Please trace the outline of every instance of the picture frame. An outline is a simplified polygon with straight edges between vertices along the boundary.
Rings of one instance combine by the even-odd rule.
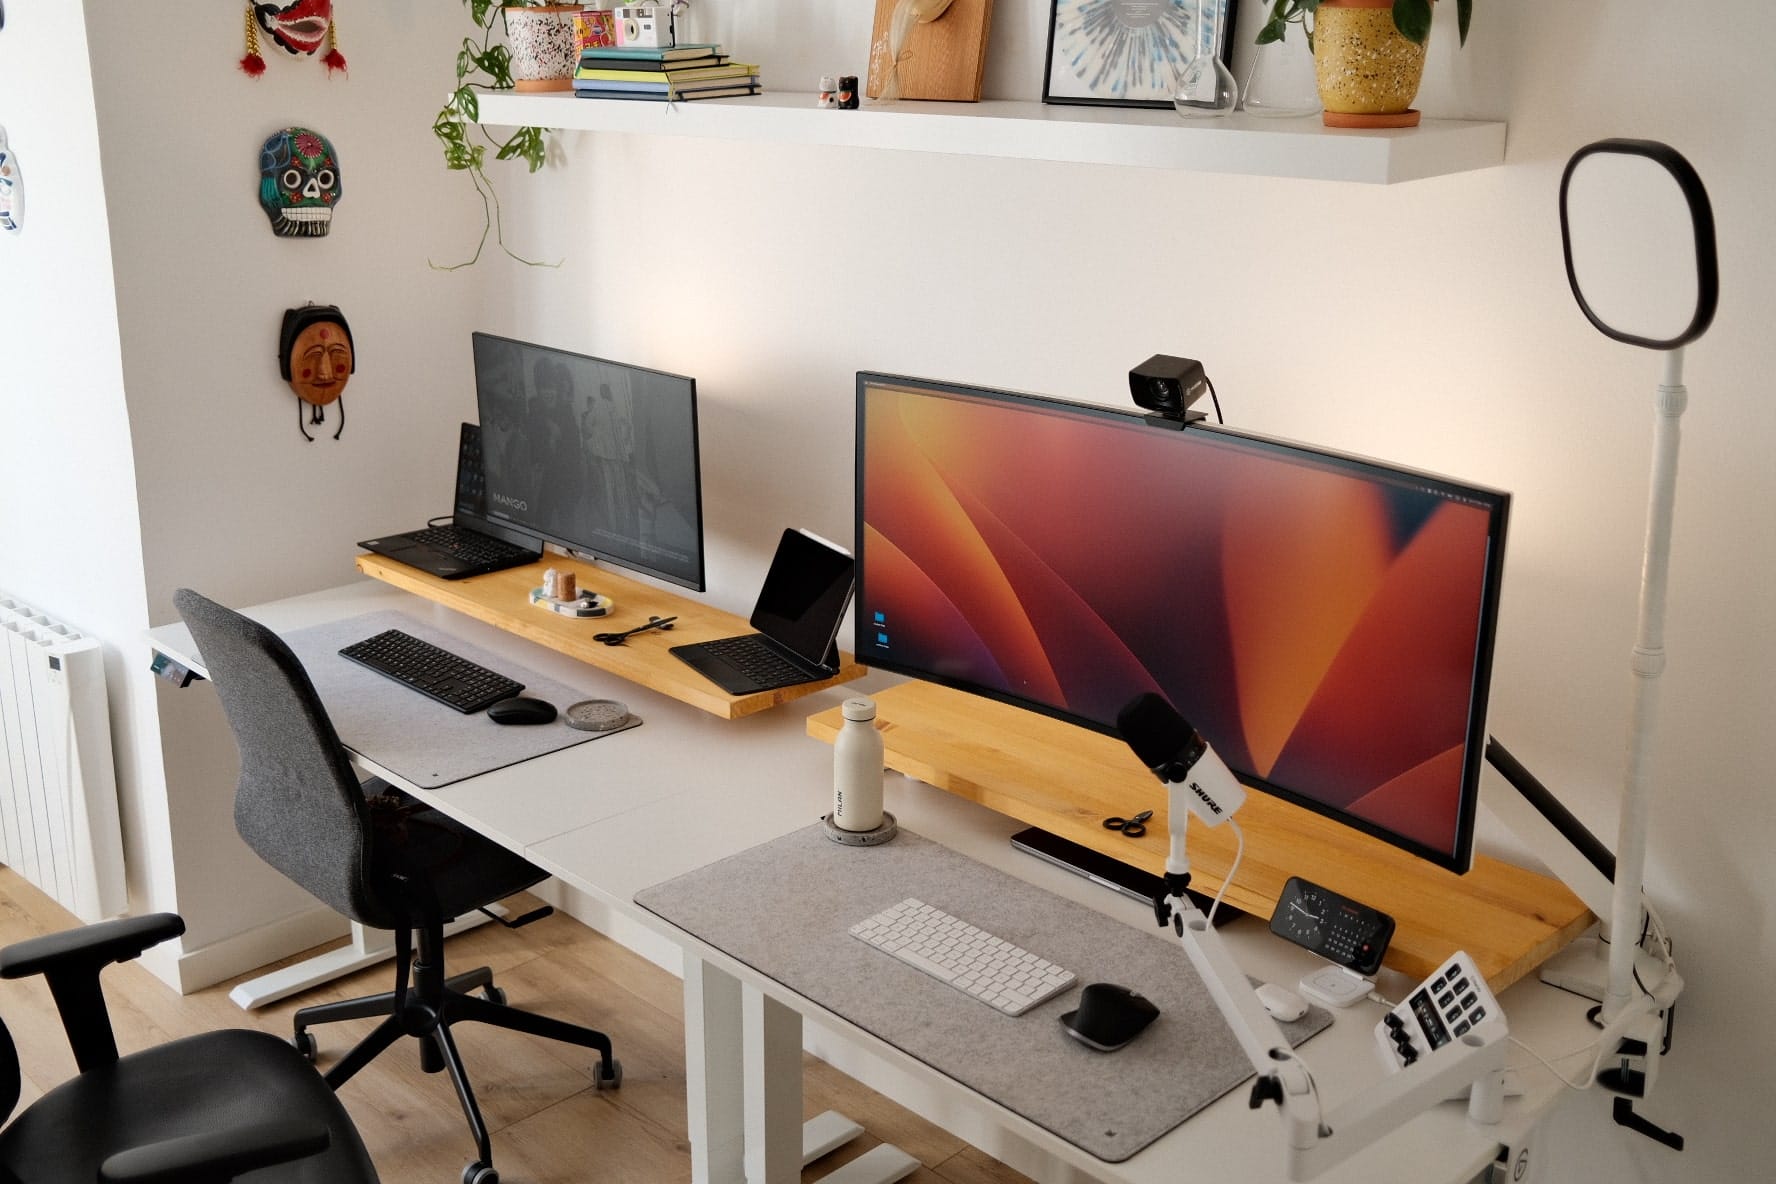
[[[1044,75],[1043,103],[1169,109],[1179,70],[1195,56],[1198,38],[1197,15],[1202,8],[1213,12],[1214,53],[1230,67],[1231,45],[1238,0],[1050,0],[1049,40]]]

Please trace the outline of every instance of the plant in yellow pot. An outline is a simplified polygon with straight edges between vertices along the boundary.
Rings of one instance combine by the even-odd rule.
[[[1432,20],[1431,0],[1274,0],[1256,43],[1263,45],[1282,40],[1290,23],[1301,25],[1313,55],[1326,127],[1392,128],[1417,126],[1421,114],[1410,105],[1418,92]],[[1456,0],[1460,43],[1465,44],[1471,16],[1472,0]]]

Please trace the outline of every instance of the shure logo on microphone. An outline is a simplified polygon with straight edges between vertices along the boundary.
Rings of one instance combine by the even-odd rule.
[[[503,494],[494,493],[490,495],[493,501],[510,509],[521,511],[528,511],[528,501]]]
[[[1221,806],[1195,780],[1188,782],[1188,787],[1209,810],[1217,816],[1223,813]]]

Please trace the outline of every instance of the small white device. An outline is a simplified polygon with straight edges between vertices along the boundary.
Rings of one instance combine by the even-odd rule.
[[[1305,998],[1323,1005],[1341,1009],[1367,998],[1374,988],[1373,981],[1345,967],[1328,965],[1305,976],[1299,981],[1297,989]]]
[[[671,11],[667,6],[623,6],[615,9],[614,22],[615,39],[619,47],[656,48],[669,48],[675,44]]]
[[[1280,1022],[1290,1022],[1299,1019],[1307,1013],[1308,1003],[1292,991],[1273,983],[1262,983],[1256,990],[1257,997],[1272,1018]]]

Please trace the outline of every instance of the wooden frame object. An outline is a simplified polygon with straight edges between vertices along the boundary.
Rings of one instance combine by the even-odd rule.
[[[1199,3],[1215,11],[1215,53],[1228,65],[1238,0],[1051,0],[1048,49],[1044,78],[1044,103],[1157,108],[1168,108],[1181,71],[1197,52]]]
[[[913,22],[901,53],[898,70],[900,99],[975,102],[981,100],[987,40],[993,0],[952,0],[934,20]],[[891,63],[890,32],[897,9],[908,9],[902,16],[911,16],[924,0],[876,0],[865,94],[872,99],[881,98]]]

